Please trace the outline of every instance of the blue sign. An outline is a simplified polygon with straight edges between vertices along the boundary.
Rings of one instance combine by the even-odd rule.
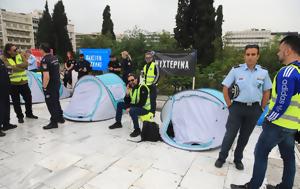
[[[79,53],[82,54],[84,54],[84,59],[85,59],[90,62],[92,66],[92,70],[101,70],[105,71],[108,69],[109,57],[111,53],[111,49],[79,49]]]

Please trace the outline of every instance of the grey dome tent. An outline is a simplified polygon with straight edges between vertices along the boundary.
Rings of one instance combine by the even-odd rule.
[[[103,75],[98,76],[94,76],[88,75],[81,78],[76,84],[74,88],[74,92],[70,102],[64,111],[64,118],[75,121],[100,121],[110,119],[115,117],[116,111],[116,107],[118,102],[123,101],[125,94],[125,90],[126,88],[124,83],[120,77],[112,73],[108,73]]]
[[[40,103],[45,102],[44,91],[43,93],[42,82],[42,77],[41,73],[37,73],[29,71],[27,71],[28,80],[28,84],[31,91],[32,97],[32,103]],[[60,95],[60,99],[62,99],[67,98],[71,96],[71,92],[66,89],[63,85],[61,82],[61,84],[59,93]]]
[[[161,118],[163,125],[160,132],[163,141],[170,145],[181,149],[195,151],[199,151],[211,149],[219,147],[221,144],[226,130],[225,126],[229,112],[225,105],[222,93],[213,89],[201,89],[199,90],[192,90],[180,92],[169,98],[164,105],[161,114]]]

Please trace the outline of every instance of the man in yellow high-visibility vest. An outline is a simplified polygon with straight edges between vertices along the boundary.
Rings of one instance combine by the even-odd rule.
[[[271,185],[266,186],[267,189],[292,189],[296,172],[295,159],[295,153],[294,149],[295,145],[295,135],[300,129],[300,38],[297,36],[287,36],[281,40],[278,53],[277,53],[279,60],[285,65],[277,74],[274,79],[272,90],[272,97],[270,101],[270,110],[263,124],[263,130],[257,142],[254,154],[255,154],[255,161],[251,181],[243,185],[231,185],[231,189],[259,189],[263,182],[267,168],[268,156],[271,150],[277,145],[278,145],[281,156],[284,166],[282,180],[280,183],[275,186]]]
[[[0,137],[2,137],[6,135],[3,131],[16,128],[17,126],[10,123],[10,108],[9,91],[10,83],[9,78],[10,70],[6,68],[4,63],[2,60],[2,56],[0,59],[0,90],[1,88],[0,97]]]
[[[109,125],[109,129],[113,129],[122,128],[122,122],[121,124],[122,114],[123,110],[126,110],[127,114],[128,112],[134,124],[134,130],[130,135],[130,137],[136,137],[141,134],[141,130],[139,125],[138,118],[139,116],[143,116],[148,114],[150,110],[151,106],[150,105],[149,88],[144,84],[139,84],[137,76],[133,74],[129,74],[128,77],[128,83],[126,89],[126,95],[124,98],[124,102],[119,102],[117,105],[116,118],[115,116],[116,122],[110,126]],[[145,120],[148,121],[150,120]]]
[[[146,64],[144,65],[142,74],[144,78],[144,84],[147,85],[150,90],[150,96],[151,108],[150,112],[152,112],[155,117],[156,106],[157,90],[157,85],[159,77],[159,71],[154,60],[153,56],[154,52],[148,52],[145,54],[145,58]]]
[[[27,118],[38,119],[38,117],[32,114],[32,98],[30,89],[28,85],[28,79],[26,71],[28,66],[28,63],[24,53],[19,54],[18,52],[17,54],[17,47],[14,45],[9,43],[5,45],[4,49],[4,53],[6,66],[8,66],[12,68],[12,74],[9,76],[11,85],[10,89],[10,93],[12,100],[14,109],[18,119],[19,124],[20,123],[24,123],[24,119],[23,121],[24,116],[22,112],[20,101],[20,95],[22,96],[25,102],[25,106],[26,110],[25,112]]]

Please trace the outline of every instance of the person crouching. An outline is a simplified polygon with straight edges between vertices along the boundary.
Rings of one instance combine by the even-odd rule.
[[[138,117],[144,115],[148,114],[151,109],[149,88],[145,85],[143,84],[139,84],[137,76],[133,74],[129,74],[128,77],[128,83],[126,87],[126,95],[124,98],[124,102],[119,102],[117,105],[116,117],[116,121],[113,125],[109,126],[109,130],[110,129],[122,128],[122,122],[121,124],[122,115],[122,111],[125,110],[130,116],[133,122],[134,126],[134,130],[130,135],[130,137],[136,137],[141,134],[141,131],[139,126]]]

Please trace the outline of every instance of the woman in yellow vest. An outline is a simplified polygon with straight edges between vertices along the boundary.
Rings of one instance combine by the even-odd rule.
[[[122,116],[122,112],[124,109],[128,113],[129,113],[132,119],[134,126],[134,131],[129,135],[132,137],[137,137],[141,132],[138,121],[138,117],[140,116],[147,115],[151,109],[149,93],[149,89],[146,85],[138,83],[138,78],[134,75],[129,73],[128,78],[128,82],[126,91],[126,95],[124,99],[124,102],[119,102],[117,105],[116,117],[116,121],[113,125],[109,126],[109,129],[114,129],[123,127],[122,126],[121,122]]]
[[[26,110],[25,113],[27,118],[37,119],[38,117],[32,114],[32,98],[30,89],[28,85],[28,78],[26,72],[28,65],[27,58],[26,60],[25,54],[18,54],[17,51],[17,47],[14,45],[9,43],[5,45],[4,50],[4,54],[6,66],[8,66],[12,68],[12,74],[9,76],[10,78],[11,85],[10,90],[10,94],[12,99],[14,110],[17,116],[19,124],[20,123],[24,123],[24,119],[23,121],[24,116],[22,112],[20,101],[20,95],[22,96],[25,102],[25,106]]]
[[[300,38],[297,36],[287,36],[281,40],[278,53],[277,54],[279,59],[285,66],[278,73],[275,77],[272,89],[272,97],[270,101],[270,110],[263,124],[263,130],[257,142],[254,154],[255,154],[255,161],[251,181],[243,185],[231,185],[231,189],[259,189],[263,182],[267,167],[268,156],[271,150],[277,145],[278,145],[280,153],[284,163],[284,169],[281,183],[275,186],[271,185],[267,185],[267,189],[292,189],[296,172],[295,163],[295,154],[294,150],[295,144],[295,133],[300,130]]]

